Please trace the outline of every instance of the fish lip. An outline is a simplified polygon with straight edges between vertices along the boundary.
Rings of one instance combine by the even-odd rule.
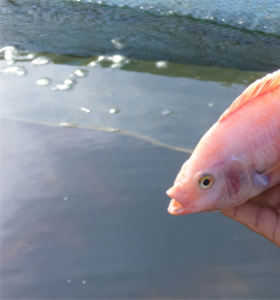
[[[166,193],[169,197],[173,198],[173,187],[172,187],[166,191]]]
[[[173,185],[175,186],[173,186],[166,191],[166,193],[169,197],[173,199],[174,197],[175,199],[176,190],[180,184],[180,182],[177,182]]]
[[[175,200],[176,199],[172,199],[167,209],[168,212],[173,215],[181,215],[188,214],[193,212],[193,204],[188,205],[188,206],[183,205]]]

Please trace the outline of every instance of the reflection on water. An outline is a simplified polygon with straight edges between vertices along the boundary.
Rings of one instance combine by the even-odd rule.
[[[1,255],[1,299],[135,299],[273,299],[278,298],[280,273],[278,248],[253,232],[218,213],[174,217],[165,212],[169,201],[164,191],[171,186],[177,172],[203,134],[248,84],[264,74],[222,69],[178,65],[167,63],[165,68],[158,62],[129,61],[120,56],[83,59],[45,54],[16,53],[26,57],[19,61],[9,53],[1,68],[22,66],[27,72],[24,76],[4,71],[2,75],[2,142]],[[33,64],[34,60],[49,62]]]
[[[129,60],[120,55],[106,56],[100,56],[96,58],[80,59],[71,57],[41,54],[31,61],[20,61],[8,68],[24,68],[27,72],[26,76],[16,77],[11,74],[3,74],[3,95],[2,112],[4,117],[48,124],[73,123],[80,127],[93,128],[99,127],[112,128],[148,137],[161,143],[177,148],[193,149],[200,138],[230,104],[244,89],[250,83],[265,74],[260,72],[248,72],[217,68],[178,65],[169,63],[163,69],[161,65],[165,62],[145,62]],[[39,64],[46,61],[56,63]],[[6,62],[2,62],[4,73]],[[84,112],[91,112],[85,116]]]
[[[279,286],[279,248],[242,226],[218,213],[204,214],[176,217],[168,214],[166,210],[169,200],[165,193],[182,163],[190,155],[153,145],[142,140],[115,133],[47,126],[3,119],[2,124],[4,144],[2,177],[3,187],[1,239],[2,245],[1,292],[4,299],[209,299],[277,299],[280,291]]]

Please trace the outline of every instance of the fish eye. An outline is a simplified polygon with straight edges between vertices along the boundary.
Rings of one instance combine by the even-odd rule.
[[[203,175],[199,180],[199,186],[203,189],[207,189],[211,187],[214,183],[214,179],[212,175],[208,174],[207,175]]]

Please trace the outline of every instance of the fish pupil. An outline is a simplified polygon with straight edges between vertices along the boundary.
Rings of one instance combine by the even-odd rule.
[[[204,185],[207,186],[210,184],[210,180],[209,179],[205,179],[203,182]]]

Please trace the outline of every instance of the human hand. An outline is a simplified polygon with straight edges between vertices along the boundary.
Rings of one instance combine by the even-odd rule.
[[[280,184],[267,190],[261,194],[256,197],[250,199],[242,205],[222,210],[221,213],[246,226],[250,229],[266,238],[272,242],[279,247],[280,247]]]

